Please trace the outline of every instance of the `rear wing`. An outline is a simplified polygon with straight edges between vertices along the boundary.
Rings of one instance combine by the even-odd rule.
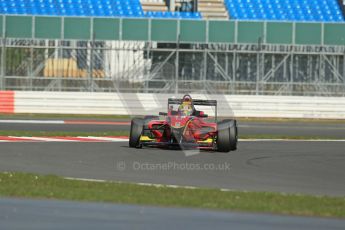
[[[197,105],[210,106],[217,106],[217,101],[215,100],[205,100],[193,99],[193,101],[192,99],[193,105]],[[180,104],[182,103],[182,99],[169,98],[168,100],[168,104]]]
[[[214,116],[216,123],[217,121],[217,100],[208,100],[192,99],[193,106],[197,105],[202,106],[213,106],[215,107],[215,111],[214,112],[215,116]],[[168,100],[168,106],[172,104],[180,104],[182,103],[182,99],[170,98]],[[195,112],[199,112],[201,111],[197,111]],[[168,109],[169,111],[169,108]]]

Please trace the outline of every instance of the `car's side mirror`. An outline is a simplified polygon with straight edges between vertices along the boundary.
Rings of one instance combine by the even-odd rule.
[[[165,112],[159,112],[159,115],[162,116],[167,116],[169,114]]]
[[[209,116],[202,111],[196,111],[195,114],[195,116],[202,118],[206,118]]]

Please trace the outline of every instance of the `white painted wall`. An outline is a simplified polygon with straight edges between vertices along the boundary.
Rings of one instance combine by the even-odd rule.
[[[106,93],[68,92],[35,92],[17,91],[15,94],[15,113],[40,113],[75,114],[109,114],[150,115],[154,115],[161,111],[167,111],[167,99],[170,97],[182,97],[182,95],[162,94],[157,95],[153,94],[128,94]],[[275,96],[257,96],[235,95],[192,95],[193,98],[200,99],[214,99],[218,101],[218,116],[253,117],[299,118],[316,118],[339,119],[345,119],[345,97],[319,97]]]

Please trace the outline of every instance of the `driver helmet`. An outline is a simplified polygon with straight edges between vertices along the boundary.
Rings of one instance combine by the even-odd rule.
[[[179,109],[181,116],[191,116],[193,113],[194,108],[193,110],[193,108],[192,99],[190,95],[185,95],[182,99],[182,101],[179,107]]]

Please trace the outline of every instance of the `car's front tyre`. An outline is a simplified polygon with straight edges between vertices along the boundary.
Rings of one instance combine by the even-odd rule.
[[[133,120],[132,118],[131,125],[129,141],[129,147],[134,148],[141,148],[142,146],[140,143],[140,138],[142,134],[144,122],[144,120],[140,118],[134,118]]]

